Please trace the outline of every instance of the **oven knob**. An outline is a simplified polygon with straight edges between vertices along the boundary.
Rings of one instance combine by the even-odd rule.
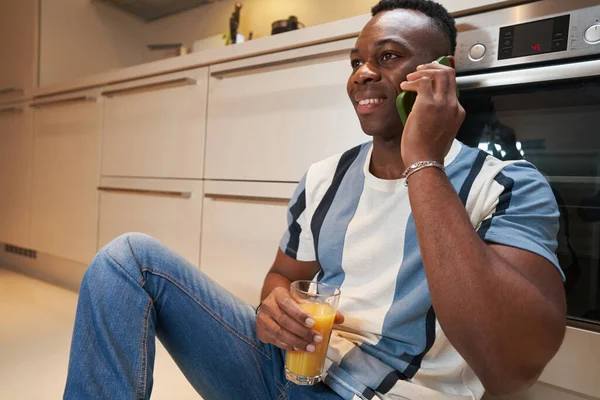
[[[485,45],[481,44],[476,44],[471,47],[471,48],[469,52],[469,55],[472,61],[478,61],[480,60],[484,57],[486,53],[486,49]]]
[[[585,39],[588,43],[593,44],[600,43],[600,24],[595,24],[587,29],[584,36]]]

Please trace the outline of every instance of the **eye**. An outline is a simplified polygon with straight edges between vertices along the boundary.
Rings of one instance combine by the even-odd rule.
[[[398,58],[399,58],[399,56],[395,54],[388,52],[384,52],[381,57],[382,62],[383,61],[387,61],[392,60]]]
[[[353,60],[351,60],[351,65],[353,69],[357,69],[358,68],[362,65],[362,61],[357,59]]]

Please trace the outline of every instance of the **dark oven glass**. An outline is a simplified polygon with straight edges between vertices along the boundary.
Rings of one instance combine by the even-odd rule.
[[[461,92],[461,101],[467,112],[467,117],[458,135],[458,139],[469,146],[478,147],[503,160],[525,159],[533,163],[548,180],[554,192],[561,214],[561,225],[558,237],[558,257],[566,278],[566,288],[569,317],[573,323],[584,323],[587,327],[597,329],[600,325],[600,131],[600,76],[591,79],[518,86],[496,89],[479,89]]]

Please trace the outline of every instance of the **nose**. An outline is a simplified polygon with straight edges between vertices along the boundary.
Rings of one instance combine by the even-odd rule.
[[[356,72],[353,77],[354,83],[359,85],[364,84],[371,82],[380,80],[380,74],[377,68],[372,64],[367,62],[360,66],[360,67]]]

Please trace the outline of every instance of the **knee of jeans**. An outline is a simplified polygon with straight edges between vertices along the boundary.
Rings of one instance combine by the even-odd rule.
[[[83,284],[92,279],[93,281],[110,279],[111,269],[107,266],[115,263],[122,269],[137,280],[138,275],[141,279],[141,264],[145,258],[145,253],[151,248],[160,243],[155,239],[147,235],[140,233],[126,233],[114,239],[101,249],[87,269],[83,279]]]

